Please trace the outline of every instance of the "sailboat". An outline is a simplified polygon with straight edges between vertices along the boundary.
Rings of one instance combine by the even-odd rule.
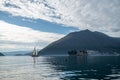
[[[38,53],[36,48],[35,46],[32,54],[32,57],[38,57]]]

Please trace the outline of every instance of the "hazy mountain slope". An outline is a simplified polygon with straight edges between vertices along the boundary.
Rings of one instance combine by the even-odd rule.
[[[116,38],[110,37],[102,33],[98,32],[92,32],[88,30],[82,30],[84,31],[74,32],[73,32],[62,38],[57,41],[54,42],[49,45],[43,49],[39,52],[39,56],[41,53],[41,55],[58,54],[68,54],[66,53],[70,50],[76,49],[77,51],[77,49],[84,50],[98,50],[108,52],[116,51],[114,52],[120,52],[120,38]]]
[[[11,52],[3,52],[6,56],[10,56],[19,55],[17,54],[21,55],[25,55],[30,52],[32,51],[13,51]]]

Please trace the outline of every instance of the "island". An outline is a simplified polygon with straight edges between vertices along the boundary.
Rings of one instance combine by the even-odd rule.
[[[0,56],[5,56],[5,55],[0,52]]]

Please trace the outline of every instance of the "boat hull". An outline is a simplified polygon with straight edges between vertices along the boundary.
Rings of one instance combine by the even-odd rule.
[[[32,55],[32,57],[38,57],[38,55]]]

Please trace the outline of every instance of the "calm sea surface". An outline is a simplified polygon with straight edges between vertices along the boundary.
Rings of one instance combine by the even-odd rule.
[[[29,56],[9,56],[5,57],[0,57],[0,80],[120,80],[120,56],[110,56],[106,57],[101,56],[101,57],[96,56],[82,57],[78,57],[62,56],[44,57],[33,58]]]

